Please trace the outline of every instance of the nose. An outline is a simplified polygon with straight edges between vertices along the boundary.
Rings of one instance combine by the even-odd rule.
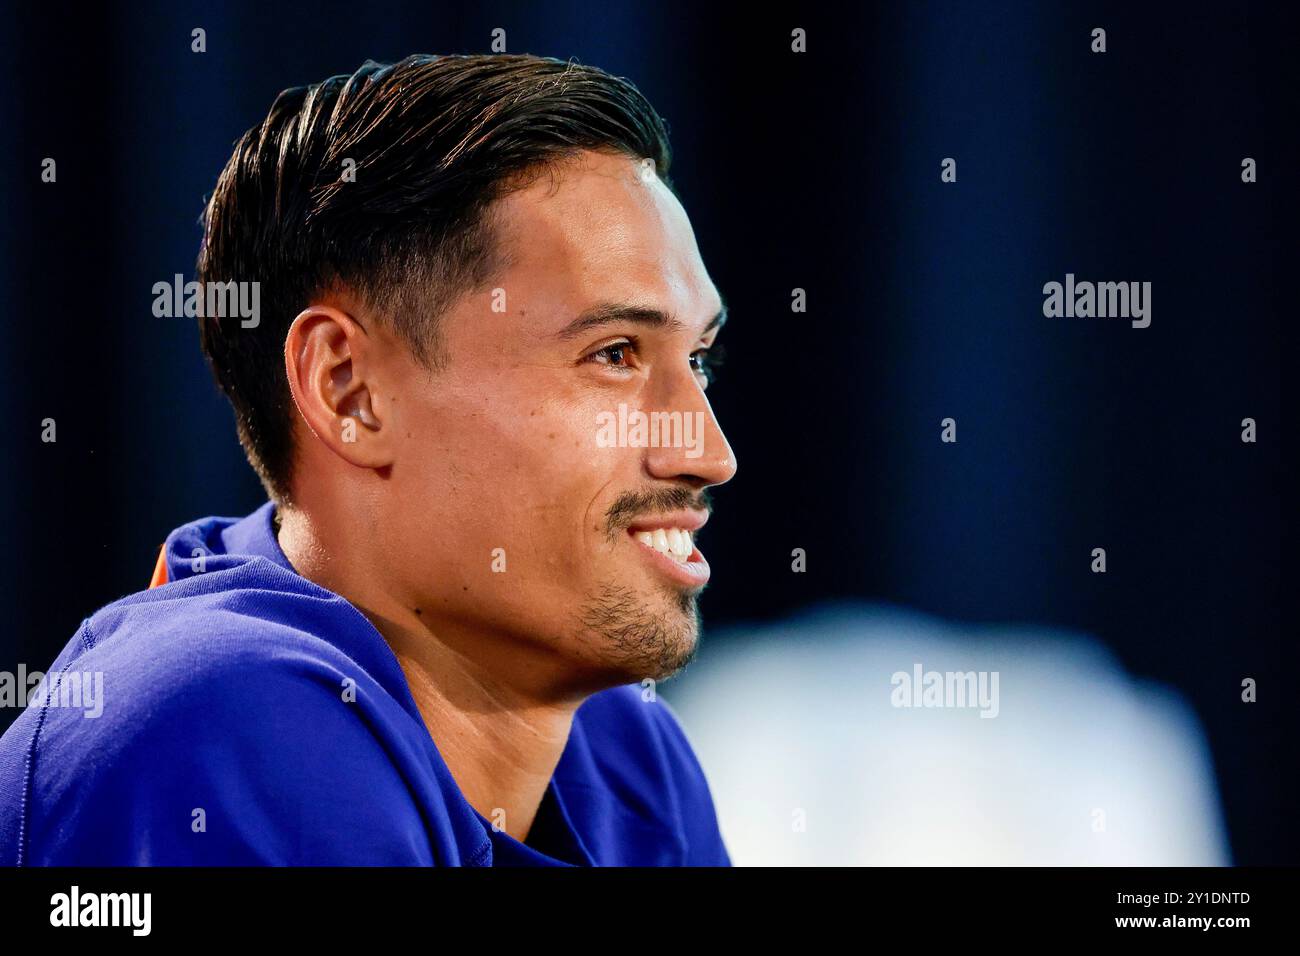
[[[651,422],[652,438],[656,437],[654,427],[658,423],[657,441],[652,440],[646,449],[645,466],[650,477],[662,480],[686,482],[697,488],[719,485],[731,480],[738,468],[735,456],[715,416],[705,393],[693,375],[689,373],[676,379],[666,393],[658,411],[647,410]]]

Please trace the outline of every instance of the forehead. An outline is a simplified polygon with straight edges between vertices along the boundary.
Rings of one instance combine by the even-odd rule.
[[[595,303],[613,301],[664,308],[688,323],[713,317],[721,302],[701,259],[690,222],[679,201],[654,173],[629,156],[584,152],[571,161],[550,168],[526,188],[504,197],[493,208],[501,250],[507,263],[504,279],[507,294],[517,293],[535,305],[552,305],[578,310]]]

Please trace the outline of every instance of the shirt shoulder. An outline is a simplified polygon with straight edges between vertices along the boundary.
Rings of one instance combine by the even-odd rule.
[[[460,861],[446,803],[404,706],[393,697],[373,663],[359,660],[302,625],[313,608],[266,608],[284,598],[249,593],[186,594],[180,582],[134,606],[119,602],[87,620],[46,676],[48,700],[23,712],[0,746],[0,844],[11,862],[41,865],[420,864]],[[79,683],[80,698],[58,693]]]
[[[626,684],[595,694],[580,707],[575,718],[575,733],[560,765],[565,788],[577,789],[590,812],[623,816],[625,831],[639,835],[626,838],[627,846],[613,848],[617,858],[598,862],[638,865],[730,865],[707,779],[675,711],[654,688]],[[602,791],[601,797],[592,793],[593,788]]]

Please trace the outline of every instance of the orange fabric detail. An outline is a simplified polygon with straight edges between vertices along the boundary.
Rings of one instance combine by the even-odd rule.
[[[165,545],[160,550],[150,583],[148,588],[152,589],[168,583],[168,575],[165,557]]]

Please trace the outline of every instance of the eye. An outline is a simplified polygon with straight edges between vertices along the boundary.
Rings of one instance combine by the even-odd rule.
[[[723,348],[719,343],[714,346],[700,349],[692,353],[690,357],[691,366],[694,371],[704,377],[705,385],[710,384],[716,379],[717,371],[722,364],[724,359]]]
[[[629,362],[634,350],[634,345],[631,341],[623,340],[603,347],[590,354],[587,358],[588,361],[620,368],[630,368]]]

